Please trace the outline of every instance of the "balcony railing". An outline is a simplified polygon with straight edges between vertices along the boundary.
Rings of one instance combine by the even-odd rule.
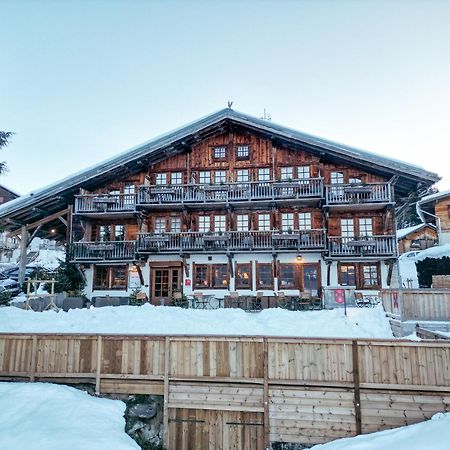
[[[361,183],[356,183],[354,184],[335,184],[326,186],[326,201],[327,205],[350,204],[392,203],[393,201],[391,183],[369,183],[365,184]]]
[[[333,237],[329,236],[329,252],[330,256],[392,256],[396,254],[396,241],[395,236],[368,236],[363,238],[353,237]]]
[[[302,251],[307,250],[323,250],[325,246],[325,238],[324,229],[306,230],[287,232],[281,232],[276,230],[264,231],[238,231],[216,232],[196,232],[164,233],[160,234],[150,233],[138,234],[137,251],[144,253],[183,251],[198,252],[219,252],[252,250],[257,251],[277,249]]]
[[[164,185],[140,186],[138,196],[138,204],[143,205],[205,203],[209,204],[257,201],[268,200],[290,200],[312,198],[321,198],[323,194],[323,178],[310,178],[301,180],[283,181],[265,181],[234,183],[212,184]]]
[[[136,241],[118,241],[96,242],[88,242],[82,241],[72,243],[71,254],[71,259],[74,261],[95,261],[132,260],[135,258],[136,250]]]
[[[75,198],[75,213],[102,213],[131,212],[135,211],[136,201],[136,194],[89,194],[85,195],[80,195]]]

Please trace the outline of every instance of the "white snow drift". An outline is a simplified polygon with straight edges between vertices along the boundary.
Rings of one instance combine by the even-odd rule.
[[[24,383],[0,383],[0,449],[19,450],[37,449],[42,450],[78,450],[82,449],[97,450],[136,450],[141,448],[125,432],[125,420],[123,416],[125,409],[125,404],[121,401],[97,398],[74,388],[41,383],[30,384]]]
[[[392,332],[381,305],[376,308],[350,308],[346,317],[343,309],[293,312],[280,309],[269,309],[256,313],[250,313],[237,309],[204,310],[184,309],[172,307],[152,306],[147,304],[140,307],[125,306],[84,309],[55,312],[51,311],[38,313],[13,307],[0,308],[0,332],[25,332],[135,334],[163,334],[178,335],[182,334],[205,335],[256,335],[279,336],[364,338],[393,338]]]

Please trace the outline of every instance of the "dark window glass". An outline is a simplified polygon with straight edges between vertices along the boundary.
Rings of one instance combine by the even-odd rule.
[[[252,289],[251,265],[252,264],[236,264],[235,279],[235,287],[241,289]]]
[[[106,266],[95,266],[94,283],[94,289],[109,289],[108,284],[108,267]]]
[[[208,287],[209,284],[208,279],[208,266],[206,265],[195,265],[194,283],[196,287]]]
[[[345,265],[341,265],[340,268],[340,275],[341,285],[344,286],[356,286],[356,272],[355,267],[356,266],[347,264]]]
[[[281,289],[290,288],[297,288],[295,264],[280,264],[280,287]]]
[[[378,266],[376,265],[364,265],[362,266],[363,278],[363,287],[373,287],[378,286]]]
[[[272,264],[257,264],[256,268],[257,274],[257,289],[261,289],[265,288],[272,289],[273,287],[273,268]]]
[[[210,287],[217,288],[224,288],[224,289],[228,288],[229,281],[228,280],[228,266],[225,264],[221,265],[212,265],[212,286]]]

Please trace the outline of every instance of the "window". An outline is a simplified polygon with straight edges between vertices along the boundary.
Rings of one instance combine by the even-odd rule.
[[[364,237],[368,237],[373,235],[373,227],[372,218],[360,218],[359,221],[359,232],[360,236]]]
[[[156,233],[164,233],[166,230],[166,218],[155,218],[155,222],[154,231]]]
[[[135,192],[135,185],[133,184],[125,184],[124,187],[124,194],[134,194]]]
[[[216,159],[225,159],[227,155],[227,150],[226,146],[218,146],[213,148],[213,158]]]
[[[341,234],[343,237],[352,238],[354,237],[354,223],[353,219],[341,219]]]
[[[259,169],[258,170],[258,181],[270,181],[270,168],[261,168]]]
[[[226,171],[224,170],[218,170],[214,172],[214,180],[215,184],[226,183]]]
[[[246,263],[244,264],[236,264],[235,273],[235,289],[252,289],[252,263]]]
[[[156,179],[156,185],[166,185],[167,183],[167,174],[165,173],[157,173],[156,176],[155,181]]]
[[[293,230],[294,228],[294,214],[292,213],[282,213],[282,230],[284,231]]]
[[[109,225],[101,225],[99,229],[99,239],[101,242],[110,241],[111,237],[111,226]]]
[[[281,167],[280,178],[282,180],[292,180],[293,178],[293,167]]]
[[[274,285],[273,280],[273,265],[270,263],[256,263],[256,289],[273,289]]]
[[[214,216],[214,230],[217,232],[222,232],[226,231],[226,216],[224,215],[218,215]]]
[[[102,266],[94,265],[94,284],[93,288],[96,290],[127,290],[127,266],[123,265],[113,266]]]
[[[199,183],[202,184],[210,184],[211,180],[211,175],[209,171],[200,171],[199,174]]]
[[[312,228],[312,216],[310,212],[306,212],[308,213],[299,213],[299,229],[302,230],[311,230]]]
[[[280,264],[280,277],[279,282],[281,290],[287,288],[294,289],[298,288],[298,278],[296,275],[296,267],[295,263],[290,263],[284,264]]]
[[[343,286],[356,286],[356,272],[355,265],[353,264],[341,264],[339,268],[339,284]]]
[[[236,158],[239,159],[248,159],[249,157],[250,152],[249,145],[238,145],[236,148]]]
[[[340,263],[338,266],[338,280],[340,285],[345,286],[356,286],[356,289],[379,289],[381,284],[380,279],[380,268],[379,263]]]
[[[198,229],[199,232],[209,232],[211,229],[211,223],[210,216],[199,216]]]
[[[183,182],[183,173],[181,172],[173,172],[171,175],[171,184],[174,185],[181,185]]]
[[[370,265],[362,265],[362,284],[361,288],[373,288],[378,287],[379,283],[378,266],[374,264]]]
[[[124,241],[125,239],[125,225],[114,225],[114,240],[117,241]]]
[[[227,264],[194,264],[194,288],[228,289],[229,283],[229,273]]]
[[[236,227],[237,231],[248,231],[249,227],[249,220],[248,215],[244,214],[241,214],[237,215],[237,225]]]
[[[181,232],[181,218],[177,217],[172,217],[170,220],[170,231],[178,233]]]
[[[268,231],[271,229],[270,220],[270,214],[258,214],[258,230],[263,231]]]
[[[310,167],[308,166],[299,166],[297,169],[297,178],[301,180],[309,179],[310,177]]]
[[[237,170],[237,176],[236,181],[239,183],[249,182],[249,173],[248,169]]]
[[[340,184],[344,183],[344,174],[341,172],[331,172],[330,176],[330,180],[331,184]]]
[[[349,183],[352,184],[360,184],[362,182],[360,178],[352,177],[349,178]]]

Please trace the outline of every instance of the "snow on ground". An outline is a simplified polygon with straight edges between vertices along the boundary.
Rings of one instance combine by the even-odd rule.
[[[65,260],[66,255],[64,250],[46,249],[40,249],[38,255],[34,261],[27,266],[31,266],[42,267],[49,270],[54,270],[60,265],[61,261]]]
[[[125,421],[123,416],[125,409],[125,404],[121,401],[93,397],[85,392],[70,387],[43,383],[0,383],[0,449],[21,450],[37,449],[42,450],[77,450],[81,449],[98,450],[112,449],[117,450],[136,450],[141,448],[125,432]]]
[[[445,245],[434,246],[420,252],[415,258],[416,261],[421,261],[427,258],[441,258],[445,256],[450,257],[450,244],[443,244]]]
[[[398,261],[403,287],[414,288],[419,288],[418,278],[417,271],[416,262],[416,258],[400,258]]]
[[[431,420],[424,422],[395,429],[349,438],[339,439],[326,444],[313,446],[310,450],[419,450],[423,450],[427,449],[438,450],[446,450],[450,449],[450,413],[437,413]]]
[[[348,308],[348,317],[344,316],[344,309],[314,311],[301,311],[295,312],[277,308],[255,313],[249,313],[239,309],[200,310],[146,305],[140,307],[131,306],[108,307],[85,309],[74,309],[67,312],[61,311],[57,313],[53,311],[39,312],[28,311],[13,307],[0,308],[0,332],[43,332],[66,333],[154,334],[237,335],[299,336],[306,337],[393,338],[393,334],[381,304],[374,308]]]

